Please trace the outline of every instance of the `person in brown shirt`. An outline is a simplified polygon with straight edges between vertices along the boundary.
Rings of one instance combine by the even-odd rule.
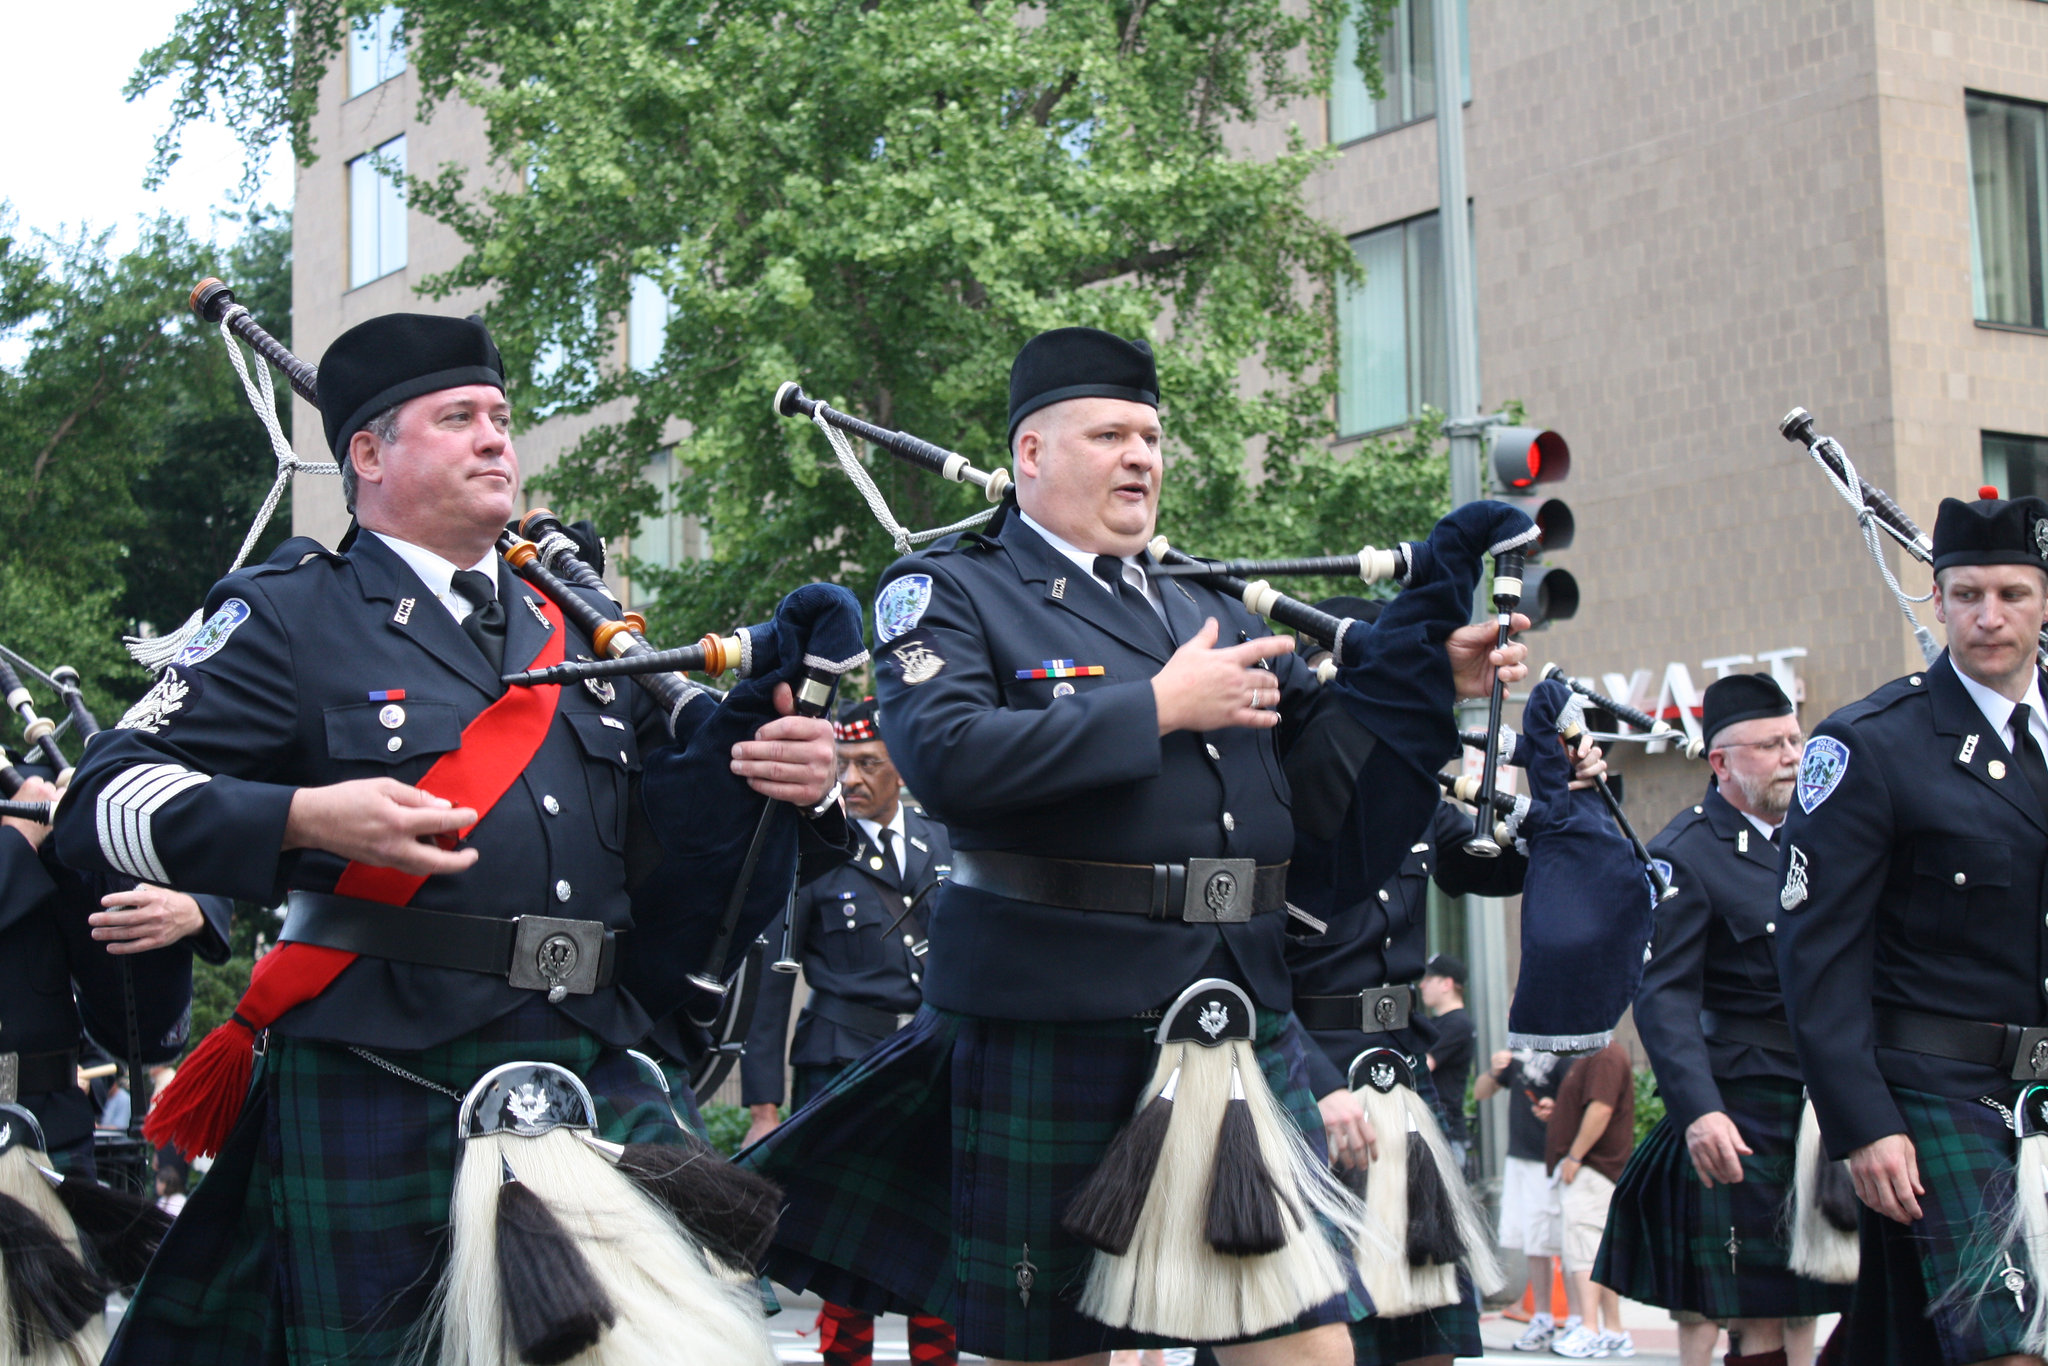
[[[1563,1217],[1563,1259],[1569,1308],[1577,1323],[1551,1343],[1553,1353],[1569,1357],[1613,1356],[1625,1344],[1634,1349],[1620,1323],[1620,1300],[1613,1290],[1601,1287],[1595,1304],[1591,1275],[1617,1181],[1634,1147],[1634,1076],[1629,1055],[1619,1044],[1611,1042],[1605,1049],[1577,1060],[1564,1079],[1549,1118],[1546,1139],[1546,1167],[1560,1185]]]

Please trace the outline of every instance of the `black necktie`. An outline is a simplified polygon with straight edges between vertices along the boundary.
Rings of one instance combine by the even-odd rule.
[[[885,861],[885,870],[895,874],[900,880],[902,871],[898,863],[893,845],[894,830],[887,826],[880,826],[877,831],[877,841]]]
[[[1170,652],[1175,648],[1161,615],[1140,590],[1130,583],[1124,574],[1125,564],[1121,559],[1108,555],[1097,555],[1093,563],[1094,573],[1108,585],[1126,608],[1137,617],[1144,626],[1150,628],[1154,643],[1164,643]]]
[[[506,612],[496,596],[495,586],[485,574],[472,570],[461,570],[452,575],[451,589],[472,604],[472,611],[461,623],[464,630],[481,651],[495,674],[502,674],[506,631]]]
[[[2031,732],[2030,723],[2030,709],[2026,703],[2019,703],[2013,709],[2010,722],[2014,736],[2012,751],[2021,773],[2026,777],[2036,796],[2043,814],[2048,816],[2048,766]]]

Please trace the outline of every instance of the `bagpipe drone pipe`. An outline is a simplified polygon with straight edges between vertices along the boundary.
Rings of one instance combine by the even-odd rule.
[[[1574,764],[1562,737],[1579,735],[1584,701],[1560,680],[1546,678],[1535,686],[1523,711],[1530,804],[1515,833],[1527,846],[1528,865],[1522,897],[1520,971],[1509,1013],[1506,1047],[1562,1053],[1593,1052],[1606,1046],[1640,983],[1656,898],[1651,870],[1619,829],[1598,790],[1570,790]]]

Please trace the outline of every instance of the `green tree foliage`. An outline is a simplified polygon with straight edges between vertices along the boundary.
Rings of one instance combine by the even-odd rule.
[[[413,177],[412,202],[457,229],[470,253],[429,290],[484,287],[524,412],[570,412],[629,397],[631,417],[592,430],[544,481],[547,496],[616,532],[671,510],[703,518],[714,558],[668,570],[633,566],[671,605],[655,631],[672,637],[766,611],[780,589],[818,577],[867,586],[895,552],[814,431],[770,413],[769,397],[790,378],[838,406],[963,452],[983,466],[1005,462],[1005,376],[1016,347],[1041,328],[1082,323],[1153,338],[1159,347],[1172,466],[1161,524],[1177,542],[1202,551],[1304,553],[1417,534],[1445,500],[1442,461],[1413,441],[1330,452],[1334,290],[1358,268],[1342,237],[1305,210],[1302,185],[1330,153],[1256,119],[1327,89],[1345,4],[1380,24],[1391,0],[1063,0],[1030,6],[971,0],[418,0],[405,9],[410,58],[426,110],[459,95],[484,113],[495,163],[482,176],[451,166]],[[368,0],[317,0],[294,7],[296,48],[282,43],[284,8],[267,0],[197,0],[136,80],[174,84],[180,117],[216,109],[255,146],[289,132],[303,156],[316,67]],[[871,455],[870,468],[902,522],[921,529],[975,512],[974,495]],[[620,366],[617,337],[636,277],[653,283],[671,310],[659,361],[642,373]],[[638,475],[652,451],[671,443],[688,471],[669,510]]]
[[[0,335],[21,347],[19,360],[0,366],[0,539],[10,550],[0,571],[0,641],[45,668],[67,662],[80,669],[91,708],[108,724],[150,681],[121,650],[118,637],[144,621],[169,630],[201,603],[206,589],[228,566],[275,471],[267,440],[241,392],[214,331],[191,316],[186,300],[198,278],[226,272],[252,283],[279,326],[289,315],[289,220],[256,213],[240,243],[223,254],[167,218],[145,225],[134,249],[116,255],[107,234],[27,241],[0,217]],[[40,704],[56,714],[57,699],[30,682]],[[265,548],[286,535],[288,511],[279,518]]]

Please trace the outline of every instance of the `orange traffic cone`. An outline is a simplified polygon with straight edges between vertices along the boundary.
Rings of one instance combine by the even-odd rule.
[[[1561,1322],[1567,1317],[1567,1302],[1560,1260],[1551,1258],[1552,1278],[1549,1309],[1554,1321]],[[1527,1283],[1519,1303],[1502,1311],[1503,1318],[1524,1323],[1531,1321],[1535,1311],[1536,1284],[1533,1279]]]

